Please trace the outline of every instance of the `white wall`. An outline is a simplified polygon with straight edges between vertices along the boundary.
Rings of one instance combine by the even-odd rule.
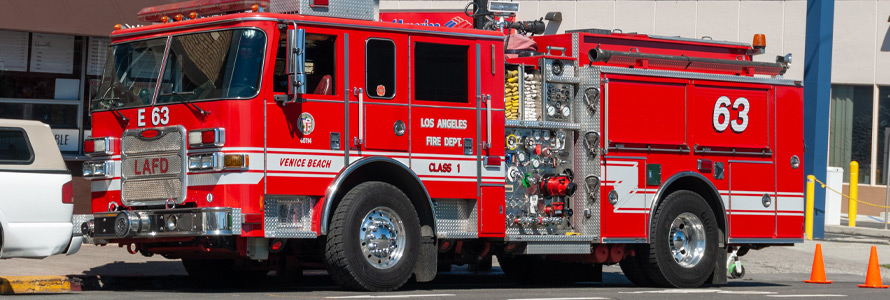
[[[773,61],[776,55],[794,54],[794,63],[785,78],[801,80],[803,76],[806,10],[806,0],[616,0],[579,0],[575,1],[517,0],[521,5],[519,20],[528,20],[540,18],[550,11],[560,11],[564,16],[558,30],[588,28],[621,29],[625,32],[634,32],[673,36],[694,37],[710,36],[715,39],[750,43],[754,33],[764,33],[767,39],[766,53],[755,58],[761,61]],[[832,74],[832,82],[847,84],[890,84],[890,0],[836,0],[835,13]],[[462,9],[469,1],[413,0],[381,1],[381,9]]]

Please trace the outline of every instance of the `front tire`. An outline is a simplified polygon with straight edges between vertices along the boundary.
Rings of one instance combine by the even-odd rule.
[[[692,288],[702,286],[714,270],[718,248],[717,239],[718,239],[716,219],[710,207],[702,197],[692,191],[678,191],[669,195],[658,208],[655,217],[655,224],[650,235],[652,239],[648,255],[642,262],[649,279],[658,286],[667,287]]]
[[[337,284],[349,289],[373,291],[388,291],[398,289],[407,281],[413,272],[418,258],[420,235],[419,231],[420,225],[415,209],[405,194],[392,185],[381,182],[366,182],[355,187],[347,193],[336,208],[327,237],[325,259],[327,270]]]

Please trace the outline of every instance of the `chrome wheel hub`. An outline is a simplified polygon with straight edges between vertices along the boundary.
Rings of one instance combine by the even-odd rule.
[[[359,239],[360,245],[364,258],[374,267],[380,269],[386,269],[391,267],[398,263],[404,252],[406,240],[404,226],[399,216],[391,209],[384,207],[376,207],[364,216],[359,233]]]
[[[671,224],[669,234],[669,246],[673,259],[681,266],[687,268],[695,267],[702,260],[706,246],[706,237],[704,227],[700,219],[695,215],[689,212],[685,212],[676,217]]]

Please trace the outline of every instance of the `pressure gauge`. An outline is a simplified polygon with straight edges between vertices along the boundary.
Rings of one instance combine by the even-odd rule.
[[[545,141],[549,141],[551,137],[551,134],[549,130],[544,130],[542,134],[542,139]]]
[[[536,169],[540,167],[541,165],[541,161],[537,158],[533,158],[535,159],[532,159],[531,163],[533,167],[534,168]]]
[[[508,171],[508,180],[511,182],[516,182],[517,180],[521,180],[523,174],[519,171],[517,167],[513,166],[511,166]]]
[[[570,112],[571,112],[569,107],[567,106],[562,106],[561,111],[563,117],[567,117],[566,118],[570,116]]]
[[[516,154],[518,161],[523,162],[527,160],[527,154],[523,151],[518,151]]]
[[[552,117],[556,115],[556,108],[554,106],[550,105],[548,105],[547,110],[547,114]]]
[[[539,131],[534,131],[533,134],[534,139],[537,141],[541,140],[541,132]]]
[[[514,150],[518,147],[519,143],[519,138],[515,135],[512,134],[507,137],[506,142],[507,146],[509,150]]]

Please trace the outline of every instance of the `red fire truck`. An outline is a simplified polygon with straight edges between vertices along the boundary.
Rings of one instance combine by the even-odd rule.
[[[589,29],[540,36],[540,22],[511,23],[489,12],[485,28],[517,31],[507,36],[500,31],[379,22],[375,0],[198,0],[143,9],[139,16],[156,24],[115,29],[98,95],[92,102],[92,137],[83,146],[92,159],[83,164],[83,176],[91,180],[93,214],[78,216],[81,231],[91,243],[124,245],[129,252],[181,260],[190,276],[203,282],[228,283],[277,275],[299,276],[304,269],[326,269],[337,283],[347,288],[380,291],[400,288],[411,277],[422,283],[454,264],[489,268],[494,255],[508,277],[522,283],[564,283],[601,280],[603,264],[618,264],[633,283],[645,286],[696,287],[706,283],[720,284],[741,271],[737,257],[751,250],[803,241],[802,84],[780,78],[790,65],[790,55],[771,62],[754,62],[752,56],[763,53],[764,37],[759,35],[749,44]],[[492,2],[487,11],[511,11],[513,4]]]

